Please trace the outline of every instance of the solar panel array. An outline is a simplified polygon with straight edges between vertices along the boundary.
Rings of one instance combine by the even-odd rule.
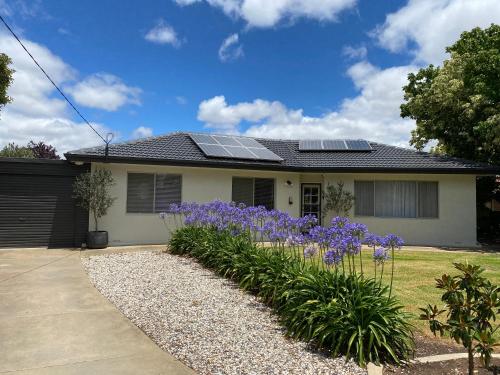
[[[363,140],[300,140],[299,143],[299,151],[372,151],[371,145],[367,141]]]
[[[191,138],[206,156],[213,157],[256,160],[277,161],[282,161],[283,159],[271,151],[254,139],[250,138],[232,136],[228,136],[201,134],[190,134]]]

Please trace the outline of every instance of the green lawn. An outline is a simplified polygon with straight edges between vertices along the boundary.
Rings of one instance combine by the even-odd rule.
[[[396,251],[396,257],[393,293],[398,296],[407,311],[414,315],[414,325],[426,333],[430,332],[423,321],[418,320],[419,308],[429,304],[444,306],[440,299],[441,291],[435,288],[435,279],[446,273],[456,274],[452,262],[467,262],[480,265],[485,269],[484,276],[490,279],[493,283],[500,284],[500,253],[483,253],[475,251],[449,251],[427,250],[411,250],[407,248]],[[371,257],[372,250],[368,248],[363,248],[363,263],[365,275],[373,275],[374,266]],[[390,278],[390,260],[385,266],[384,280],[389,286]],[[355,268],[359,269],[359,257]]]

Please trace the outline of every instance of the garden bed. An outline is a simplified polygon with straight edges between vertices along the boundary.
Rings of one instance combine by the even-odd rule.
[[[83,263],[92,281],[99,291],[111,301],[135,324],[153,339],[158,345],[201,374],[354,374],[366,374],[364,370],[351,361],[346,363],[344,358],[332,358],[311,349],[303,342],[287,339],[282,328],[271,311],[254,296],[242,291],[232,282],[217,276],[191,259],[163,253],[138,252],[133,253],[101,255],[84,259]]]

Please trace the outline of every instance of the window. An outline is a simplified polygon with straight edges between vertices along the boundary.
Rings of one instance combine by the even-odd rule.
[[[409,218],[438,218],[438,182],[418,181],[355,181],[354,187],[355,199],[355,215],[360,216],[390,217]]]
[[[134,173],[129,173],[127,187],[127,213],[158,213],[166,210],[171,203],[181,203],[182,175],[164,174]]]
[[[233,177],[232,182],[232,201],[245,204],[247,206],[264,206],[268,209],[274,209],[274,179],[258,178],[251,178]]]

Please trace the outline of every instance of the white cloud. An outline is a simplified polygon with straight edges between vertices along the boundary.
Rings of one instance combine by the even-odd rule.
[[[184,6],[191,5],[197,2],[199,2],[202,0],[173,0],[180,6]]]
[[[153,129],[148,127],[140,126],[133,131],[132,134],[131,138],[134,139],[144,138],[151,137],[153,134]]]
[[[350,59],[365,59],[367,55],[367,48],[364,46],[355,47],[351,46],[345,46],[342,50],[342,55],[343,55]]]
[[[180,105],[186,105],[188,101],[187,100],[184,96],[176,96],[175,98],[176,102]]]
[[[425,63],[441,64],[442,60],[446,58],[445,47],[450,45],[457,40],[462,32],[477,27],[487,27],[492,23],[500,23],[500,0],[410,0],[408,4],[394,13],[387,15],[385,22],[375,30],[374,34],[381,46],[393,52],[406,52],[408,46],[417,45],[412,52],[415,57],[416,62]]]
[[[141,89],[134,87],[130,87],[123,83],[121,79],[113,75],[104,73],[98,73],[87,77],[73,86],[68,86],[66,89],[72,96],[77,103],[88,107],[106,110],[107,111],[115,111],[127,104],[141,105],[140,99]]]
[[[300,18],[308,18],[323,21],[335,21],[339,13],[346,9],[354,7],[357,1],[355,0],[249,0],[204,0],[210,5],[221,9],[224,13],[233,18],[241,18],[245,20],[250,27],[272,27],[284,20],[294,20]],[[178,4],[182,6],[189,5],[203,1],[201,0],[173,0]]]
[[[57,30],[58,33],[62,35],[67,36],[72,34],[69,30],[63,27],[59,27]]]
[[[235,33],[226,38],[221,45],[218,52],[219,57],[222,62],[232,61],[244,56],[243,46],[239,42],[239,37],[237,33]]]
[[[251,102],[228,104],[224,96],[217,96],[199,103],[198,119],[205,122],[207,127],[229,132],[242,132],[247,135],[277,138],[362,138],[407,147],[411,131],[415,126],[414,120],[400,118],[400,106],[403,101],[402,86],[406,85],[408,73],[416,70],[429,63],[440,64],[445,56],[445,47],[451,44],[459,37],[461,32],[477,26],[486,27],[492,22],[500,23],[500,2],[493,0],[410,0],[406,6],[387,16],[385,23],[373,32],[381,46],[393,52],[406,52],[409,45],[416,47],[411,53],[415,56],[413,64],[381,69],[365,61],[366,49],[351,47],[346,47],[343,52],[348,57],[363,60],[349,67],[347,74],[359,92],[358,96],[344,99],[338,109],[318,116],[307,116],[302,109],[289,109],[282,102],[257,99]]]
[[[243,102],[228,106],[224,96],[217,96],[202,102],[199,107],[198,119],[205,122],[207,127],[230,133],[239,133],[242,123],[250,123],[250,127],[244,131],[245,135],[275,138],[365,138],[371,140],[403,146],[407,146],[410,133],[414,126],[413,121],[401,119],[399,115],[399,106],[402,101],[402,93],[401,88],[408,72],[412,71],[416,67],[399,67],[381,70],[366,62],[361,62],[352,66],[347,73],[352,79],[355,85],[360,91],[359,95],[351,99],[345,99],[338,111],[329,112],[317,117],[305,115],[303,109],[289,109],[282,102],[257,99],[252,102]]]
[[[102,142],[93,131],[85,124],[73,121],[69,107],[59,96],[55,94],[55,89],[25,52],[10,35],[0,32],[0,50],[11,57],[15,71],[14,80],[8,91],[9,95],[13,98],[13,102],[5,106],[0,113],[0,148],[11,141],[23,145],[32,139],[36,141],[41,140],[55,146],[60,154],[69,150],[98,145]],[[23,39],[23,42],[59,86],[71,82],[76,78],[76,71],[44,46]],[[104,135],[109,130],[101,124],[93,124]]]
[[[175,47],[182,45],[175,30],[163,20],[160,20],[153,28],[146,33],[145,38],[148,41],[159,44],[169,44]]]

